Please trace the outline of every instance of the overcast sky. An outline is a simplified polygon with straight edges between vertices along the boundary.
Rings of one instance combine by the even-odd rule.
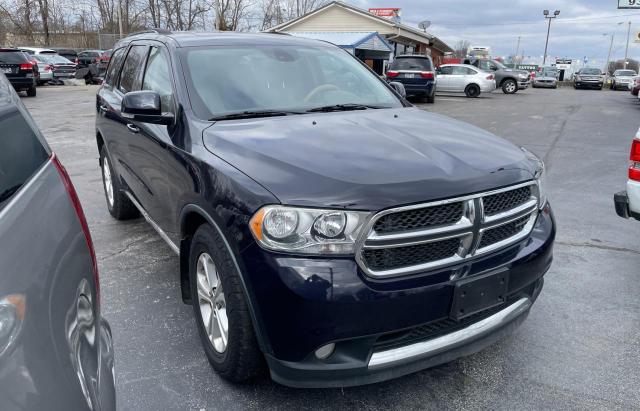
[[[403,0],[346,0],[355,5],[365,9],[372,7],[398,7],[402,9],[402,22],[414,26],[422,20],[430,20],[432,24],[428,31],[442,39],[452,47],[460,40],[468,40],[472,45],[490,46],[494,56],[507,56],[515,54],[518,36],[521,36],[520,55],[531,56],[532,62],[540,61],[544,50],[547,25],[542,13],[543,9],[561,10],[559,17],[552,22],[548,54],[553,57],[582,58],[586,56],[589,60],[589,65],[604,65],[611,39],[602,33],[614,34],[612,59],[623,59],[626,44],[627,24],[620,25],[616,23],[631,21],[631,41],[629,47],[629,57],[640,59],[640,44],[633,44],[634,32],[640,30],[640,10],[617,10],[617,0]]]

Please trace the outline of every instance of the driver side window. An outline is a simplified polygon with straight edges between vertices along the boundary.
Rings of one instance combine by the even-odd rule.
[[[439,73],[438,71],[438,75],[451,75],[453,72],[453,66],[444,66],[446,67],[441,67]]]

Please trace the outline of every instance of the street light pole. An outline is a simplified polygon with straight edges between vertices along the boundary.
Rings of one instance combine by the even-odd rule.
[[[548,29],[545,46],[545,49],[543,57],[543,66],[545,65],[546,61],[547,51],[549,38],[550,30],[551,20],[555,18],[560,14],[560,10],[555,10],[552,16],[549,15],[549,10],[544,10],[543,13],[545,19],[548,19]]]
[[[610,57],[612,49],[613,42],[614,38],[614,34],[611,34],[611,38],[610,45],[607,57],[605,68],[605,73],[609,74],[609,67]],[[604,36],[605,36],[609,35],[605,33]]]
[[[631,21],[629,21],[628,24],[628,28],[626,46],[625,50],[624,65],[624,69],[627,69],[627,65],[628,63],[627,61],[629,44],[630,34]]]

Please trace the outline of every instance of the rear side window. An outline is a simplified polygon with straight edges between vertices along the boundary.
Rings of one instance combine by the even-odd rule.
[[[406,70],[427,71],[431,71],[433,68],[430,59],[426,58],[402,58],[397,58],[390,64],[389,68],[392,70]]]
[[[0,112],[0,147],[0,211],[13,196],[48,159],[48,153],[42,145],[30,126],[25,120],[20,112],[16,110]]]
[[[110,63],[107,70],[105,77],[105,83],[112,85],[115,81],[117,71],[120,66],[123,59],[124,55],[125,48],[120,48],[114,52],[113,56],[110,60]]]
[[[130,50],[125,60],[120,76],[120,80],[119,89],[124,93],[131,91],[139,90],[141,83],[141,76],[148,47],[141,45],[135,45],[130,48]]]
[[[0,64],[19,64],[24,63],[28,61],[25,55],[20,51],[0,51]]]

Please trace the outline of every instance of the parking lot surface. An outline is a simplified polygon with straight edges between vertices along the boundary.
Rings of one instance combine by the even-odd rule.
[[[616,217],[611,196],[625,186],[630,141],[640,125],[640,103],[627,92],[576,90],[564,88],[556,90],[525,90],[511,96],[496,92],[477,99],[449,96],[437,96],[435,105],[419,105],[426,110],[460,119],[492,132],[529,149],[545,159],[548,169],[548,192],[559,224],[554,264],[546,276],[544,288],[527,321],[512,336],[475,355],[391,381],[356,388],[325,390],[299,390],[277,385],[265,377],[243,385],[231,385],[214,374],[201,347],[191,306],[184,305],[180,300],[178,258],[143,219],[119,223],[111,218],[106,208],[94,135],[95,87],[40,87],[37,98],[22,98],[51,145],[66,166],[80,196],[91,229],[99,261],[102,309],[113,328],[116,359],[118,408],[123,410],[252,409],[635,409],[640,407],[640,232],[640,222]]]

